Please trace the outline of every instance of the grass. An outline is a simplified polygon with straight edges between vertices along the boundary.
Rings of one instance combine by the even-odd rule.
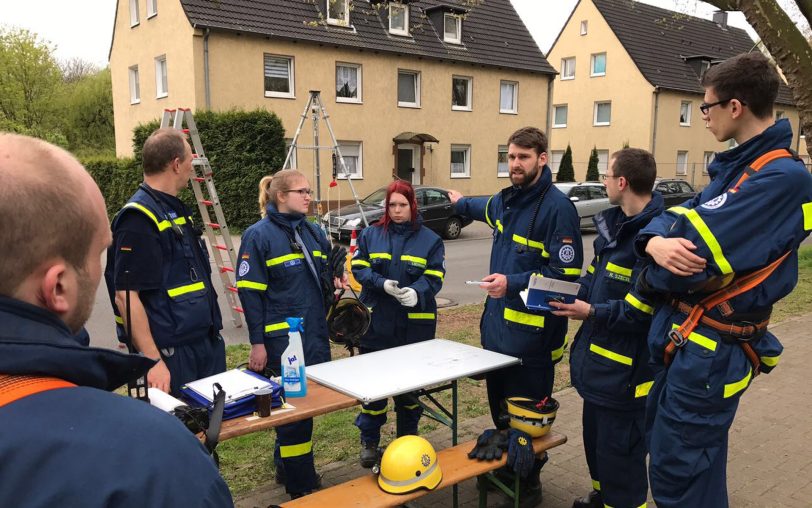
[[[259,432],[226,441],[218,446],[221,463],[221,470],[235,497],[274,481],[273,449],[274,439],[272,432]],[[358,453],[359,433],[353,422],[359,407],[354,407],[318,417],[314,421],[314,453],[317,467],[337,461],[354,460]],[[441,310],[439,315],[437,336],[475,346],[480,345],[479,321],[483,305],[469,305]],[[801,249],[799,253],[799,284],[792,293],[775,306],[772,319],[774,323],[808,312],[812,309],[812,245]],[[488,408],[485,382],[467,378],[459,381],[459,418],[465,420],[487,414]],[[248,344],[227,347],[227,363],[230,368],[247,361],[249,350]],[[556,368],[555,391],[570,386],[568,351]],[[394,413],[390,411],[389,420],[382,430],[383,441],[394,439]],[[419,432],[426,433],[438,428],[439,424],[427,418],[422,418]],[[347,356],[346,350],[333,346],[333,359]],[[450,393],[446,391],[436,396],[444,404],[450,404]],[[569,336],[573,337],[579,323],[571,322]]]

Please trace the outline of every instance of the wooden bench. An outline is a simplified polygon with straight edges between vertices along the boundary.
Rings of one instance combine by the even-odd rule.
[[[352,507],[395,507],[433,492],[422,489],[407,494],[397,495],[387,493],[379,488],[376,475],[368,474],[316,492],[312,494],[283,504],[286,507],[322,507],[329,506]],[[443,476],[441,483],[433,490],[438,490],[453,486],[463,481],[484,475],[505,465],[506,461],[506,453],[501,460],[481,461],[467,458],[467,454],[475,445],[476,441],[472,440],[438,452],[438,460]],[[534,452],[538,455],[547,450],[565,443],[567,439],[565,435],[552,432],[533,441]],[[487,494],[484,489],[480,491],[480,506],[484,506]]]

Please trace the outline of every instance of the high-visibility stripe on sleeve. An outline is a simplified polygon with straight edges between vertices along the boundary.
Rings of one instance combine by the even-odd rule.
[[[444,274],[442,271],[438,270],[426,269],[424,272],[425,275],[431,275],[437,277],[441,280],[444,280]]]
[[[205,289],[205,285],[202,281],[197,283],[195,283],[174,288],[167,290],[168,295],[173,298],[178,296],[192,292],[201,291]]]
[[[633,365],[633,359],[627,356],[616,353],[592,343],[591,342],[589,350],[599,355],[619,363],[629,366]]]
[[[372,259],[385,259],[390,260],[392,259],[392,255],[390,253],[380,252],[371,252],[373,253],[369,253],[369,258]]]
[[[650,390],[653,385],[653,381],[649,381],[640,384],[635,387],[635,398],[645,397],[649,394]]]
[[[373,416],[384,414],[387,412],[387,406],[385,406],[381,409],[377,410],[364,408],[362,406],[361,413],[366,414]]]
[[[592,264],[590,264],[587,269],[587,273],[592,274],[594,273],[595,269],[594,265]]]
[[[351,262],[351,266],[356,267],[354,266],[358,266],[371,267],[371,264],[367,261],[360,259],[353,259]]]
[[[289,326],[287,322],[279,322],[281,323],[277,323],[267,324],[264,329],[265,333],[269,333],[275,331],[286,329],[289,329]]]
[[[781,356],[760,356],[760,362],[766,366],[770,367],[774,367],[779,363],[780,357]]]
[[[804,223],[804,230],[808,231],[812,230],[812,202],[802,204],[803,219]]]
[[[624,299],[625,301],[635,308],[646,314],[653,315],[654,311],[653,307],[641,301],[632,294],[631,293],[627,293]]]
[[[503,231],[503,226],[500,220],[498,218],[496,221],[496,227],[501,234]]]
[[[428,261],[424,258],[408,255],[402,255],[400,258],[401,261],[407,262],[419,265],[422,267],[425,267]]]
[[[436,317],[434,313],[408,313],[407,315],[408,319],[423,320],[435,320]]]
[[[684,215],[692,225],[710,250],[715,263],[723,275],[733,273],[733,269],[727,260],[718,241],[699,214],[695,209],[687,209],[683,207],[674,207],[668,210],[680,215]]]
[[[630,278],[632,274],[632,269],[628,268],[615,264],[609,261],[606,266],[606,270],[609,272],[626,277],[626,278]]]
[[[494,196],[492,196],[494,195],[490,196],[486,203],[484,211],[484,215],[487,223],[493,230],[494,226],[494,225],[490,219],[489,214],[489,206]]]
[[[505,307],[503,315],[505,320],[526,325],[540,328],[544,328],[544,316],[536,315],[522,312]]]
[[[581,268],[563,268],[561,269],[564,275],[568,275],[572,276],[572,275],[576,276],[580,276],[581,272]]]
[[[280,445],[280,456],[283,458],[289,458],[301,456],[309,454],[312,452],[312,440],[304,443],[292,445]]]
[[[569,340],[568,335],[564,335],[564,341],[562,346],[552,351],[551,356],[552,361],[555,362],[562,358],[567,345]]]
[[[592,481],[592,485],[594,490],[599,491],[601,490],[601,486],[599,481],[593,479]]]
[[[251,289],[256,290],[263,291],[267,290],[268,286],[267,284],[261,283],[245,280],[239,280],[236,284],[237,289],[238,288]]]
[[[115,317],[115,321],[117,324],[124,325],[124,321],[122,317],[116,315]]]
[[[742,379],[736,382],[724,385],[724,393],[723,397],[728,398],[736,394],[745,389],[748,385],[752,377],[752,368],[749,368],[746,376]]]
[[[323,259],[321,260],[325,260],[327,259],[327,255],[318,250],[314,250],[312,253],[314,258],[317,257],[319,257]]]
[[[269,267],[284,263],[284,262],[289,261],[296,259],[304,259],[304,253],[291,253],[286,255],[275,257],[267,260],[265,264]]]

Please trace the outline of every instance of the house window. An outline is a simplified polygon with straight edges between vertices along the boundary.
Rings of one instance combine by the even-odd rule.
[[[162,55],[155,58],[155,67],[156,89],[156,98],[168,97],[168,77],[166,55]]]
[[[587,35],[588,27],[588,20],[584,20],[580,22],[580,35],[583,35],[581,36]]]
[[[782,110],[776,110],[775,114],[775,118],[776,122],[777,120],[785,118],[785,112]]]
[[[497,177],[509,177],[508,152],[508,147],[505,145],[499,145],[498,149],[497,168]]]
[[[450,43],[461,44],[461,20],[460,16],[446,13],[444,16],[444,41]]]
[[[131,27],[137,26],[140,22],[138,3],[138,0],[130,0],[129,2]]]
[[[282,168],[284,169],[291,168],[295,169],[298,168],[297,155],[297,149],[298,148],[294,147],[290,154],[290,157],[287,165]],[[288,152],[290,149],[292,142],[292,138],[286,138],[285,141],[286,158]]]
[[[571,57],[562,59],[561,64],[561,80],[574,79],[575,75],[575,57]]]
[[[691,109],[692,103],[689,101],[682,101],[680,107],[680,115],[679,122],[681,126],[690,126],[691,122]]]
[[[471,111],[472,107],[472,78],[470,77],[452,76],[452,110],[458,110]]]
[[[518,112],[518,82],[504,81],[500,81],[500,113],[507,113],[514,114]]]
[[[709,166],[713,161],[715,157],[715,153],[713,152],[706,151],[705,153],[704,151],[703,162],[703,174],[708,174],[708,168]]]
[[[389,3],[389,30],[390,34],[409,36],[409,6],[398,3]]]
[[[129,85],[131,100],[131,104],[136,104],[140,103],[140,87],[138,65],[129,67]]]
[[[338,141],[339,149],[345,164],[348,173],[352,179],[360,179],[363,177],[362,166],[362,143],[353,141]],[[342,168],[340,162],[336,161],[338,169],[338,178],[346,179]]]
[[[470,153],[471,149],[470,145],[452,145],[451,148],[451,165],[450,163],[451,178],[466,178],[470,177]]]
[[[411,107],[420,108],[420,72],[400,70],[398,72],[398,91],[397,89],[398,106],[405,107]]]
[[[327,23],[332,25],[347,26],[349,25],[349,15],[348,0],[325,0],[327,7]]]
[[[611,101],[607,102],[595,102],[594,111],[593,126],[606,126],[610,125],[611,119]]]
[[[562,105],[557,105],[553,106],[553,117],[552,128],[563,128],[567,126],[568,111],[568,107],[567,103]]]
[[[605,76],[606,72],[606,53],[600,53],[598,54],[593,54],[591,57],[591,76]]]
[[[266,97],[285,97],[290,98],[294,97],[293,58],[289,57],[265,54],[264,57],[264,88]]]
[[[676,171],[676,175],[687,175],[688,157],[688,151],[677,151]]]
[[[147,9],[148,19],[157,15],[157,1],[159,0],[147,0]]]
[[[600,175],[605,175],[607,171],[608,166],[609,154],[609,150],[597,150],[598,158],[598,170]]]
[[[561,150],[555,150],[551,152],[550,168],[553,174],[557,174],[560,168],[561,162],[563,158],[565,151]]]
[[[361,86],[362,82],[361,77],[361,66],[356,64],[336,63],[336,102],[343,102],[362,103]]]

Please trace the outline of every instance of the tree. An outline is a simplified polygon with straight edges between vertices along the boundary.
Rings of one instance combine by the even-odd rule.
[[[568,144],[567,148],[561,160],[556,180],[558,182],[575,182],[574,171],[572,160],[572,151],[570,145]]]
[[[71,151],[84,155],[91,153],[95,154],[114,153],[115,144],[114,133],[111,76],[109,67],[100,71],[80,77],[75,82],[67,82],[64,87],[59,118],[61,125],[61,131],[65,134]]]
[[[596,147],[593,147],[589,160],[588,165],[585,181],[598,181],[600,178],[599,169],[598,171],[599,158],[598,153]]]
[[[99,72],[99,68],[94,64],[83,59],[74,57],[59,64],[62,76],[63,82],[68,83],[74,83]]]

